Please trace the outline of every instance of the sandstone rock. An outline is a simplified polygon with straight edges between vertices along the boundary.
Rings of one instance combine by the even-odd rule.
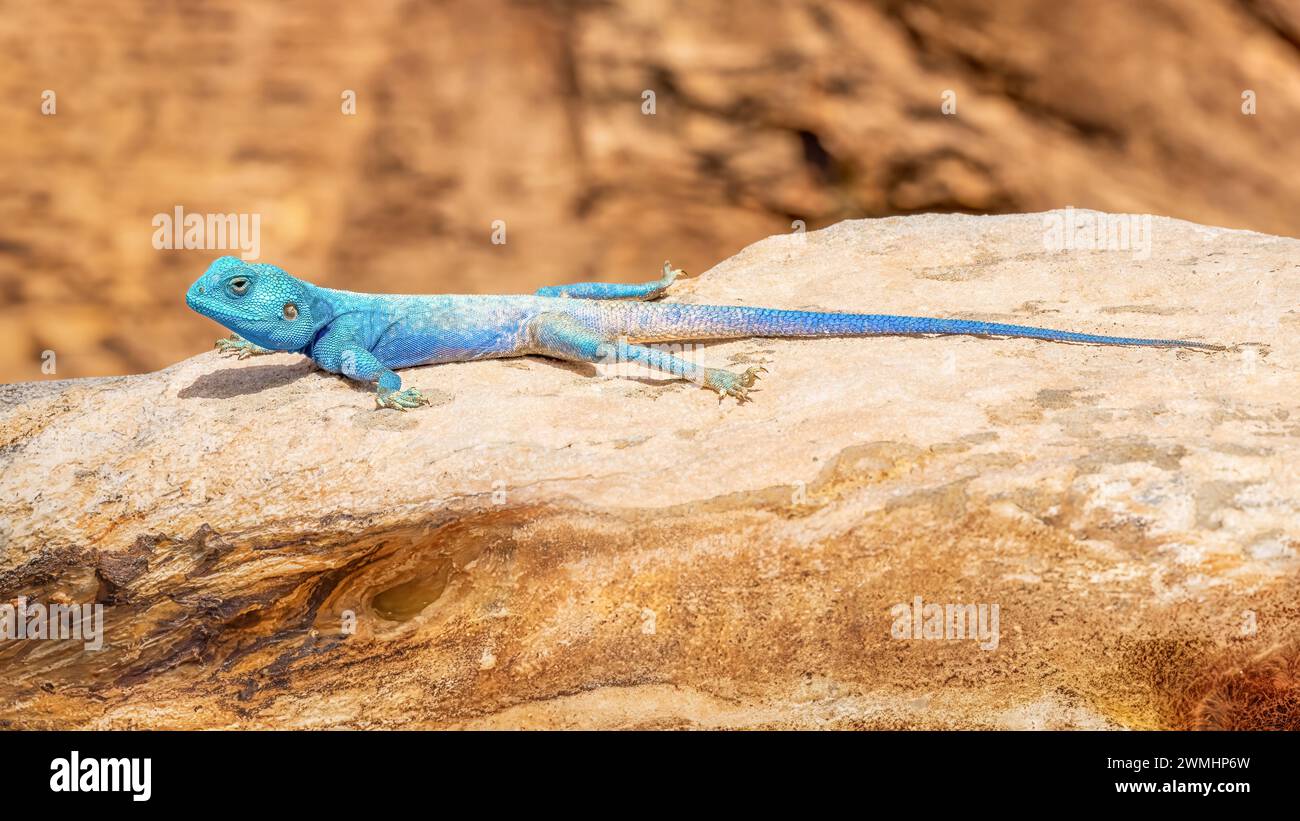
[[[0,394],[0,598],[104,604],[105,649],[89,653],[79,643],[29,640],[0,644],[0,721],[18,727],[1298,727],[1300,420],[1297,416],[1300,241],[1156,218],[1149,252],[1045,249],[1045,224],[1058,214],[999,217],[928,216],[849,222],[803,236],[771,236],[675,289],[671,299],[982,318],[1102,332],[1215,340],[1233,347],[1219,354],[954,337],[735,341],[690,352],[710,363],[762,363],[771,370],[752,403],[737,406],[688,384],[525,359],[411,369],[405,379],[435,397],[434,406],[405,414],[374,411],[368,393],[287,353],[237,362],[208,353],[145,376],[9,385]],[[997,648],[969,640],[894,639],[894,606],[924,603],[998,605]]]

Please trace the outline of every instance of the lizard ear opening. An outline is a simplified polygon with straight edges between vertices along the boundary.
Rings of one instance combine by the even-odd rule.
[[[285,320],[291,321],[296,319],[298,315],[298,310],[296,305],[292,302],[284,304],[282,313]]]

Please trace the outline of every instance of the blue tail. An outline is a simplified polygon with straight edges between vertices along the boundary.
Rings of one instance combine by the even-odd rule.
[[[894,335],[964,335],[1027,338],[1066,342],[1149,347],[1177,347],[1223,351],[1223,346],[1208,343],[1170,339],[1124,337],[1071,332],[1031,326],[952,319],[887,315],[784,310],[742,306],[715,306],[672,303],[643,304],[641,313],[632,324],[652,339],[701,339],[747,337],[808,337]]]
[[[853,315],[861,323],[858,327],[871,328],[867,333],[904,334],[927,334],[993,336],[1039,339],[1054,341],[1131,346],[1162,347],[1183,347],[1213,350],[1223,350],[1222,346],[1209,343],[1170,339],[1123,337],[1064,331],[1033,326],[963,320],[883,315]]]

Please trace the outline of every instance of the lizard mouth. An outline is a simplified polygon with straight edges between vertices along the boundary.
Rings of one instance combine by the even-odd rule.
[[[249,324],[251,319],[236,312],[229,310],[228,307],[204,297],[201,290],[197,287],[186,293],[186,305],[196,312],[213,320],[237,332],[236,324]]]

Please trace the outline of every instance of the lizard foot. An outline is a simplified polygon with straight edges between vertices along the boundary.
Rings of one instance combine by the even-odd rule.
[[[227,355],[232,354],[241,360],[250,356],[266,354],[276,352],[260,347],[235,335],[234,336],[217,340],[215,345],[220,355]]]
[[[687,276],[685,270],[673,268],[669,261],[665,261],[663,265],[661,282],[663,283],[664,290],[678,278]]]
[[[376,394],[376,404],[379,409],[388,408],[403,411],[429,404],[429,400],[423,396],[419,390],[414,388],[410,388],[399,391],[381,391]]]
[[[759,374],[768,370],[761,366],[747,368],[744,373],[739,374],[719,369],[706,369],[704,385],[718,393],[720,397],[727,396],[733,396],[741,402],[748,400],[749,389],[754,385],[759,378]]]

